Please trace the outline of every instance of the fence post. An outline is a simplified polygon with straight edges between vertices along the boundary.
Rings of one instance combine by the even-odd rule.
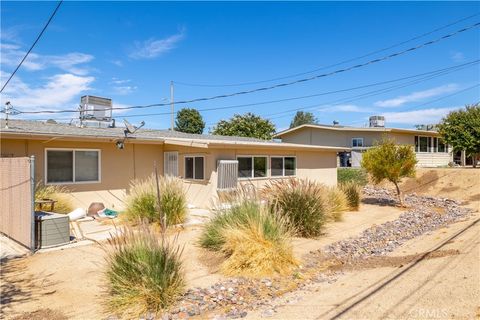
[[[30,248],[32,252],[32,254],[35,250],[35,156],[33,155],[31,156],[30,157],[30,173],[31,195],[31,202],[32,208],[31,213],[32,217],[31,222],[31,244]]]

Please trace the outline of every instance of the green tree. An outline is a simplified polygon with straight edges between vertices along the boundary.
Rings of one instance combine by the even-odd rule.
[[[270,120],[262,118],[252,113],[247,113],[243,115],[236,114],[229,120],[220,120],[213,129],[212,133],[216,135],[249,137],[268,140],[272,139],[273,135],[276,130],[275,125]]]
[[[201,115],[198,110],[191,108],[183,108],[177,113],[176,120],[175,124],[176,124],[175,130],[180,132],[196,134],[202,134],[204,129],[205,123]]]
[[[374,183],[379,183],[384,180],[387,180],[391,182],[395,185],[400,204],[403,206],[404,204],[402,193],[399,187],[402,177],[415,177],[415,166],[417,162],[413,147],[408,145],[397,145],[393,139],[384,138],[374,146],[363,153],[361,165],[370,175]]]
[[[438,125],[440,134],[445,142],[453,147],[453,151],[460,151],[465,150],[466,156],[470,156],[473,157],[473,166],[476,167],[476,160],[477,156],[480,152],[480,104],[478,103],[473,105],[467,105],[465,109],[450,112],[447,116],[443,118],[441,123]]]
[[[305,124],[316,124],[317,120],[315,116],[311,112],[297,111],[297,112],[294,117],[290,124],[290,128],[292,128]]]

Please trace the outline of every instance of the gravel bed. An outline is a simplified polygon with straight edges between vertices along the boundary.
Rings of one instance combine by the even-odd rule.
[[[332,259],[346,263],[353,263],[358,259],[386,255],[408,240],[431,231],[468,217],[471,210],[461,207],[460,202],[450,199],[410,194],[405,197],[406,211],[400,215],[398,219],[370,227],[357,236],[336,242],[316,252],[311,252],[305,260],[305,265],[301,267],[291,276],[260,279],[233,278],[215,284],[206,288],[194,288],[187,291],[176,306],[161,316],[161,319],[185,319],[201,315],[217,320],[242,318],[246,316],[248,311],[263,308],[262,317],[272,317],[275,313],[275,306],[288,303],[294,303],[295,299],[285,298],[284,293],[294,291],[299,289],[306,290],[315,283],[324,282],[333,283],[342,272],[325,269],[325,262]],[[364,187],[364,197],[376,201],[379,205],[396,205],[396,195],[388,190],[369,187]]]

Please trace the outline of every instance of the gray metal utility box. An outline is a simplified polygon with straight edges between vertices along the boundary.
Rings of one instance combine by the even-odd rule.
[[[35,211],[35,247],[38,249],[51,247],[60,245],[65,244],[70,242],[70,230],[69,219],[68,215],[59,214],[47,212],[39,211]]]

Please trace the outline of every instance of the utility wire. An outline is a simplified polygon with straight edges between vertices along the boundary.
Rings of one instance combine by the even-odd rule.
[[[318,104],[291,109],[267,115],[268,116],[272,116],[281,114],[290,113],[295,111],[306,110],[328,105],[329,106],[337,105],[358,100],[403,88],[419,83],[463,69],[473,64],[478,64],[480,60],[476,60],[459,66],[451,67],[415,75],[392,80],[385,81],[352,88],[345,89],[306,96],[269,101],[247,104],[231,106],[217,107],[202,109],[198,109],[199,112],[208,111],[219,110],[242,107],[254,105],[273,103],[281,101],[288,101],[293,99],[297,99],[339,92],[350,91],[357,89],[380,85],[418,77],[421,76],[428,75],[428,76],[404,83],[363,93],[353,96],[341,98],[330,102]],[[170,115],[170,112],[164,112],[160,113],[136,114],[122,116],[123,118],[142,117],[153,116]],[[69,118],[55,118],[58,120],[72,120]],[[453,95],[472,88],[468,88],[451,95]],[[47,119],[35,119],[38,120],[49,120]],[[282,117],[274,117],[278,119]],[[207,124],[212,126],[212,123]]]
[[[204,108],[202,109],[196,109],[200,112],[220,110],[233,109],[252,106],[263,105],[296,100],[309,98],[345,92],[377,86],[401,81],[418,78],[412,83],[414,84],[440,76],[454,72],[459,71],[463,69],[480,63],[480,59],[475,60],[458,65],[417,74],[394,79],[353,87],[331,91],[323,92],[309,95],[293,97],[281,99],[264,101],[251,103],[226,106]],[[128,115],[122,116],[126,118],[152,116],[170,115],[171,112],[164,111],[166,112],[141,114]],[[385,89],[395,88],[399,85],[394,85],[396,86],[380,89],[381,93],[391,91]],[[358,96],[363,96],[374,92],[378,92],[380,90],[376,90],[361,94]],[[400,84],[400,88],[410,85]],[[304,108],[294,109],[297,110],[301,110]],[[68,118],[61,120],[70,120]],[[346,99],[352,99],[350,97]],[[339,99],[344,100],[345,98]]]
[[[251,85],[269,82],[282,80],[296,77],[301,76],[334,67],[357,60],[377,54],[402,45],[424,37],[459,23],[480,15],[480,13],[477,13],[455,21],[443,26],[437,28],[431,31],[422,34],[401,42],[392,45],[381,49],[376,50],[366,54],[352,58],[336,63],[318,68],[313,70],[295,74],[286,76],[280,77],[264,80],[249,82],[238,83],[230,84],[200,84],[190,83],[184,82],[174,81],[174,83],[186,86],[205,87],[231,87],[238,86]]]
[[[476,27],[480,26],[480,22],[478,22],[469,26],[435,39],[413,47],[379,58],[345,68],[336,70],[331,72],[317,75],[307,78],[260,88],[226,94],[208,97],[191,99],[191,100],[176,101],[175,104],[182,104],[206,101],[232,97],[236,96],[249,94],[257,92],[261,92],[305,82],[345,72],[363,67],[390,59],[416,50],[454,36]],[[160,103],[149,105],[111,108],[114,110],[121,110],[140,109],[164,106],[169,106],[171,103]],[[60,113],[74,113],[79,111],[77,110],[39,110],[37,111],[24,111],[23,114]]]
[[[476,85],[471,86],[456,92],[425,103],[418,105],[413,106],[409,108],[402,109],[400,112],[407,111],[413,109],[440,101],[445,99],[462,93],[471,90],[480,86],[480,84],[476,84]],[[333,106],[342,104],[346,102],[350,102],[358,99],[354,99],[354,100],[339,102],[341,103],[331,104],[325,104],[314,106],[311,107],[313,108],[317,108],[323,106],[330,106],[328,107],[318,111],[326,111]],[[274,117],[271,116],[276,114],[266,115],[261,115],[264,117],[271,120],[273,119],[277,119],[291,116],[294,113],[290,112],[291,113],[280,116]],[[305,110],[309,108],[306,108],[302,110]]]
[[[221,110],[232,109],[276,103],[303,99],[334,94],[362,89],[405,80],[428,75],[441,76],[445,74],[457,71],[469,66],[480,63],[480,59],[478,59],[456,66],[436,70],[428,72],[405,77],[384,81],[343,89],[325,92],[302,96],[273,100],[264,101],[244,104],[240,104],[227,106],[203,108],[197,109],[199,112]],[[160,113],[153,113],[141,114],[127,115],[123,117],[160,116],[158,115],[170,115],[172,112],[162,112]]]
[[[2,87],[0,91],[1,94],[3,92],[5,88],[24,62],[35,46],[42,36],[57,12],[64,0],[60,0],[57,5],[55,9],[46,23],[34,42],[18,65],[15,69]]]

